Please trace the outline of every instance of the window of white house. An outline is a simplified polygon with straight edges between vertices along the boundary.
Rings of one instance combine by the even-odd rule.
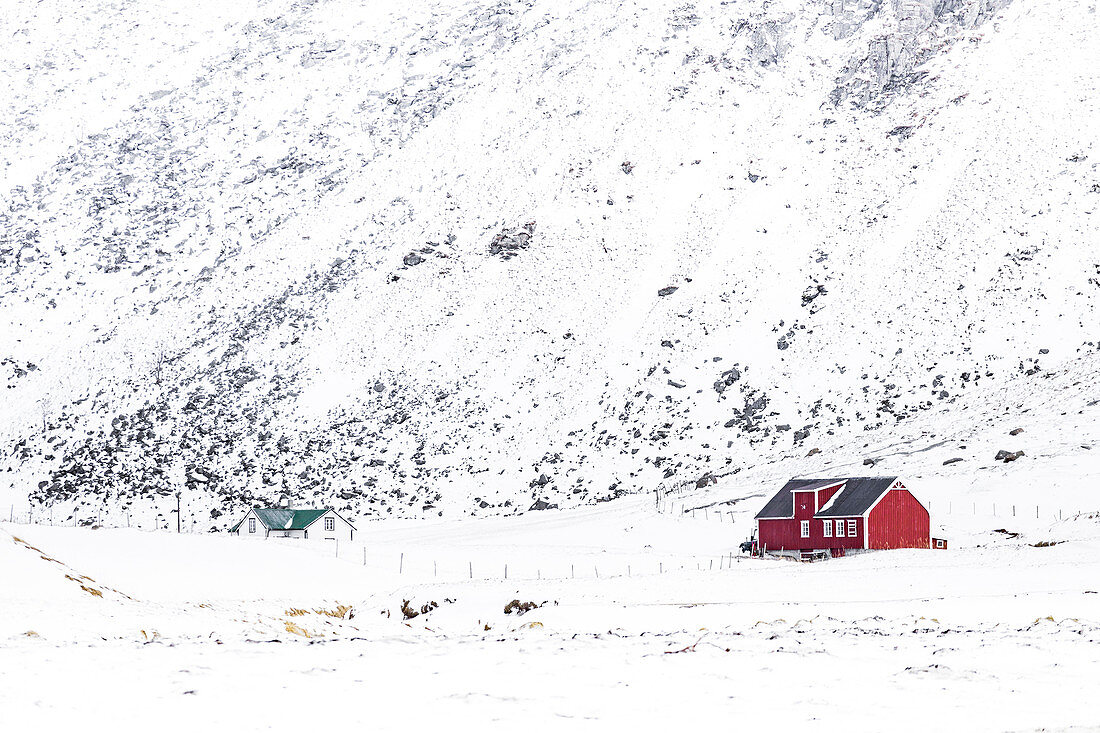
[[[335,521],[333,517],[326,517],[324,521],[324,527],[325,531],[330,532],[334,531],[335,527]]]
[[[801,520],[801,538],[808,538],[810,535],[810,524],[809,520]]]
[[[848,536],[855,537],[857,533],[856,526],[856,520],[848,520]]]
[[[832,520],[825,520],[823,523],[823,533],[824,537],[832,537],[832,529],[833,527]]]
[[[845,537],[844,526],[844,520],[836,520],[836,528],[835,537]]]
[[[248,533],[256,533],[256,522],[255,518],[249,518],[248,523]]]

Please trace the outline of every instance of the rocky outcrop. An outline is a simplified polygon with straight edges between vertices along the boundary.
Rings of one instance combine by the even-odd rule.
[[[832,34],[837,40],[858,36],[865,28],[870,29],[865,52],[852,58],[840,76],[831,97],[834,104],[848,102],[854,105],[876,107],[886,104],[893,92],[902,91],[920,81],[926,73],[919,67],[933,55],[956,40],[963,32],[981,26],[1012,0],[832,0],[829,7]]]

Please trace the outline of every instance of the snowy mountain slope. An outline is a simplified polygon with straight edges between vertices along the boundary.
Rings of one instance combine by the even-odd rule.
[[[80,518],[104,502],[155,515],[155,499],[185,485],[190,501],[222,527],[227,509],[285,493],[367,514],[513,512],[534,502],[583,503],[806,451],[816,441],[890,443],[893,431],[918,414],[948,416],[975,388],[1074,364],[1097,345],[1100,263],[1097,245],[1096,16],[1093,2],[599,3],[433,3],[414,8],[334,2],[244,4],[206,16],[201,7],[108,20],[98,33],[127,32],[151,55],[148,73],[124,74],[129,52],[63,22],[52,47],[4,50],[19,127],[3,141],[10,166],[0,247],[0,359],[4,364],[7,491]],[[84,100],[89,126],[71,143],[71,120],[58,121],[55,85]],[[41,45],[43,15],[7,15],[4,24]],[[83,42],[110,58],[79,60]],[[186,45],[168,29],[173,22],[192,32]],[[28,50],[54,64],[20,64]]]

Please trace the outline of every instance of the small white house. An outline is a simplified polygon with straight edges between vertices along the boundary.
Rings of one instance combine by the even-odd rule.
[[[355,527],[331,508],[319,509],[253,508],[229,532],[242,537],[261,538],[275,537],[284,538],[342,540],[351,541],[354,537]]]

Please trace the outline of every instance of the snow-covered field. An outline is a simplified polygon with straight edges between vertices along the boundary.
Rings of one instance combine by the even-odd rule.
[[[735,548],[742,536],[731,524],[659,514],[647,501],[625,499],[595,508],[435,524],[389,520],[363,525],[366,541],[336,549],[328,543],[0,524],[0,705],[6,730],[291,729],[322,723],[388,731],[448,724],[456,729],[663,730],[690,725],[808,727],[829,730],[1092,730],[1100,727],[1094,697],[1100,649],[1100,513],[1052,521],[997,519],[946,525],[953,549],[890,551],[811,564],[741,558]],[[415,610],[436,602],[427,613],[407,620],[400,610],[406,599]],[[504,611],[512,600],[541,604],[521,615]],[[475,579],[454,576],[455,565],[465,573],[472,557]]]

